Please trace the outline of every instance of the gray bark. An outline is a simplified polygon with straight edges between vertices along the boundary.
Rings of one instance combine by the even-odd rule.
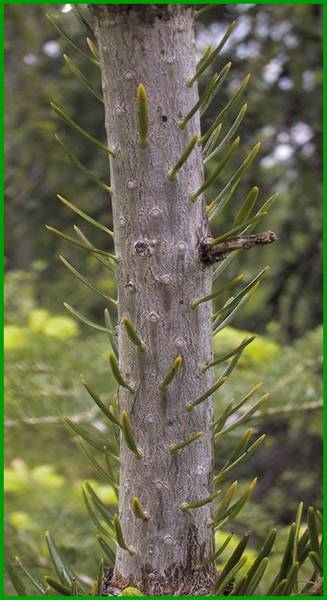
[[[201,571],[194,571],[194,567],[213,553],[213,532],[207,521],[212,517],[211,504],[184,512],[179,508],[184,503],[201,499],[213,493],[213,440],[209,424],[213,417],[213,398],[208,399],[190,412],[185,410],[186,403],[197,398],[212,385],[210,372],[201,375],[200,365],[211,360],[211,303],[203,303],[194,311],[190,302],[211,292],[210,268],[205,268],[199,258],[199,242],[209,235],[205,206],[202,196],[194,204],[189,197],[204,181],[200,146],[196,146],[173,182],[166,176],[193,135],[200,133],[199,114],[193,117],[184,131],[178,127],[178,121],[188,113],[198,99],[197,85],[187,88],[186,82],[195,71],[195,48],[192,7],[185,5],[91,5],[99,48],[108,144],[116,149],[117,156],[110,160],[115,247],[119,260],[117,272],[119,308],[119,322],[125,314],[131,319],[146,345],[144,354],[130,341],[123,326],[119,325],[119,364],[124,377],[135,386],[135,394],[121,387],[119,391],[120,409],[128,411],[136,440],[144,459],[138,460],[121,439],[120,503],[119,512],[126,543],[136,552],[132,555],[118,547],[112,589],[135,585],[148,594],[206,594],[211,590],[214,573],[211,567]],[[136,90],[139,83],[145,85],[149,106],[149,141],[146,149],[138,145]],[[159,392],[159,385],[178,354],[183,357],[183,365],[166,393]],[[202,430],[204,435],[173,456],[169,451],[169,447]],[[131,503],[136,495],[151,519],[145,523],[134,516]]]

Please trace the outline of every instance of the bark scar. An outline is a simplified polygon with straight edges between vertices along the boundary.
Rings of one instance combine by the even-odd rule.
[[[151,256],[152,255],[154,250],[153,245],[146,240],[139,240],[134,244],[134,248],[137,255],[143,258],[147,258]]]

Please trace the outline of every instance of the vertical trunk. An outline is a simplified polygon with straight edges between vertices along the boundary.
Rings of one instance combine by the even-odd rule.
[[[133,394],[121,387],[119,393],[120,409],[129,413],[137,445],[144,456],[140,461],[121,440],[120,517],[125,540],[135,554],[118,547],[113,586],[137,585],[146,594],[205,594],[209,592],[214,574],[211,568],[195,572],[194,567],[213,552],[213,533],[208,524],[211,514],[211,504],[184,512],[180,508],[183,503],[203,499],[213,492],[213,441],[209,424],[213,417],[213,400],[209,399],[189,413],[184,407],[212,385],[210,372],[201,375],[200,366],[211,358],[211,305],[206,302],[193,311],[191,301],[211,292],[211,275],[199,260],[199,240],[209,234],[203,198],[193,203],[189,197],[204,181],[200,147],[194,149],[174,182],[168,179],[167,174],[193,135],[201,133],[198,112],[190,121],[185,131],[178,128],[178,121],[187,114],[198,99],[197,85],[187,88],[186,81],[195,71],[195,48],[192,7],[185,5],[91,5],[99,48],[108,144],[116,149],[116,157],[111,160],[110,168],[116,253],[119,257],[118,276],[119,320],[127,314],[147,346],[141,353],[128,337],[123,326],[119,325],[119,364],[124,377],[136,387]],[[136,92],[139,83],[145,86],[149,107],[149,138],[147,147],[141,148],[138,142]],[[178,354],[183,357],[182,366],[165,394],[159,391],[159,385]],[[205,435],[173,455],[169,447],[200,431]],[[132,510],[132,499],[136,495],[150,517],[148,523],[136,518]]]

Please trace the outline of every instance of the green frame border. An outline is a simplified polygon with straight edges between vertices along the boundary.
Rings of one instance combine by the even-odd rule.
[[[261,0],[245,0],[228,2],[221,0],[216,1],[211,0],[196,2],[192,0],[188,2],[179,1],[169,2],[161,0],[156,0],[152,2],[148,0],[130,0],[126,2],[122,2],[115,0],[108,2],[101,0],[89,0],[89,2],[70,2],[70,4],[185,4],[193,5],[222,4],[230,5],[235,4],[243,4],[274,5],[283,4],[292,6],[298,4],[312,4],[321,5],[323,10],[323,116],[323,184],[325,184],[327,142],[325,138],[327,95],[325,79],[327,70],[327,44],[325,39],[327,30],[327,7],[325,11],[323,0],[319,2],[312,0],[297,0],[293,1],[281,0],[277,1]],[[11,0],[4,2],[0,2],[0,49],[2,57],[1,65],[2,83],[0,98],[0,107],[4,115],[4,10],[6,5],[39,5],[48,4],[59,5],[65,3],[40,0],[21,0],[17,1]],[[0,277],[4,283],[4,146],[2,146],[0,157],[1,161],[0,178],[2,192],[1,198],[0,238],[2,247],[0,262]],[[326,312],[326,293],[327,289],[326,278],[326,253],[327,235],[324,227],[323,237],[323,325],[327,325]],[[0,347],[1,364],[4,364],[3,330],[4,322],[4,295],[2,290],[0,298],[0,312],[2,321]],[[323,223],[325,224],[327,217],[327,209],[325,185],[323,185]],[[2,476],[1,481],[1,505],[2,525],[4,522],[4,489]],[[4,548],[1,544],[0,554],[1,566],[1,581],[4,582]],[[327,357],[327,336],[324,335],[323,344],[323,354]],[[327,445],[323,443],[323,458],[325,467],[327,456]],[[166,598],[199,598],[199,596],[162,596]],[[326,492],[326,471],[323,467],[323,492]],[[250,599],[269,598],[278,598],[278,596],[251,596]],[[323,382],[325,387],[327,368],[324,364],[323,371]],[[4,385],[3,378],[1,378],[1,398],[4,399]],[[326,408],[323,406],[323,425],[325,426],[326,418]],[[326,540],[327,523],[325,518],[323,532]],[[4,447],[1,443],[2,466],[4,462]],[[2,400],[1,407],[2,424],[4,419],[4,408]],[[2,585],[2,598],[14,598],[15,596],[6,596]],[[325,543],[324,556],[324,566],[326,569],[326,545]],[[4,137],[4,116],[1,124]],[[34,598],[41,597],[32,595],[25,597]],[[157,596],[145,596],[156,600]],[[50,599],[59,597],[51,594]],[[327,507],[327,503],[323,502],[323,508]],[[306,598],[316,598],[316,596],[306,596]],[[4,430],[4,425],[1,431],[3,436]],[[3,536],[4,540],[4,527],[2,527]]]

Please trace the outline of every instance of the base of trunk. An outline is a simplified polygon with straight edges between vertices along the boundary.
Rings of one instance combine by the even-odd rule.
[[[140,590],[144,595],[172,595],[178,596],[182,595],[197,596],[207,595],[211,593],[217,579],[218,573],[209,568],[198,571],[191,570],[187,571],[177,565],[168,569],[164,575],[154,573],[149,566],[145,566],[142,580],[137,580],[131,574],[128,580],[117,573],[113,576],[113,570],[109,569],[105,571],[103,586],[103,595],[120,595],[122,590],[128,587],[134,587]]]

